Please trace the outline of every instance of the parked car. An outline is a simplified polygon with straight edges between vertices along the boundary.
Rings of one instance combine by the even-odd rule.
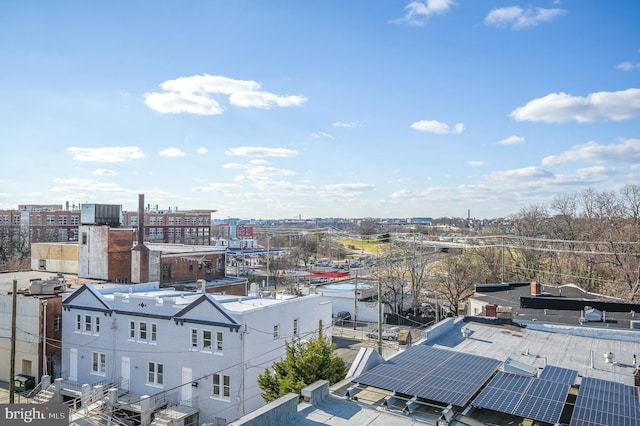
[[[332,315],[334,323],[344,321],[351,320],[351,317],[350,312],[346,311],[340,311]]]
[[[390,340],[394,341],[398,340],[400,332],[400,327],[391,327],[382,330],[382,340]],[[378,339],[378,329],[374,329],[367,333],[367,337],[373,339]]]

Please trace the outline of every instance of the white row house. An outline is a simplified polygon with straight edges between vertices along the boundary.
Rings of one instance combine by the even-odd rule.
[[[200,292],[179,292],[169,288],[160,288],[156,282],[102,289],[87,284],[63,300],[63,372],[66,386],[75,387],[84,384],[105,384],[117,386],[128,401],[139,401],[146,396],[153,396],[171,406],[180,405],[196,409],[198,420],[190,419],[190,423],[226,424],[264,405],[256,377],[285,356],[285,343],[295,338],[308,339],[321,335],[331,337],[331,303],[324,301],[317,295],[298,297],[245,297],[216,295]]]

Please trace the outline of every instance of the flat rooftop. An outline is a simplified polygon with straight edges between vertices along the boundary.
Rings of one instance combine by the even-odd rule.
[[[580,325],[581,310],[557,309],[538,309],[521,307],[521,297],[531,297],[530,285],[512,284],[503,285],[478,285],[475,292],[470,298],[489,304],[507,307],[511,307],[513,311],[513,320],[517,322],[540,322],[571,325]],[[574,285],[552,286],[542,285],[542,295],[537,297],[542,299],[547,298],[557,300],[577,300],[582,301],[587,305],[591,302],[611,303],[622,302],[619,300],[587,292]],[[631,320],[640,320],[640,308],[636,316],[630,310],[626,312],[606,312],[606,322],[602,323],[593,322],[586,324],[590,327],[596,327],[629,329]]]
[[[431,341],[426,341],[421,344],[488,357],[504,361],[508,358],[538,368],[543,368],[548,365],[572,369],[578,371],[578,384],[581,377],[592,377],[633,386],[633,357],[634,353],[640,361],[640,331],[596,328],[580,326],[568,326],[540,323],[531,323],[523,327],[499,325],[493,326],[471,321],[465,322],[460,320],[453,323],[452,329]],[[606,362],[604,354],[611,352],[614,356],[614,363]],[[462,328],[468,329],[468,337],[463,337]]]

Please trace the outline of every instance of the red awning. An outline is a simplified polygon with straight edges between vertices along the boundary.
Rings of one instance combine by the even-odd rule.
[[[312,272],[312,276],[331,278],[339,278],[344,277],[349,275],[349,272]]]

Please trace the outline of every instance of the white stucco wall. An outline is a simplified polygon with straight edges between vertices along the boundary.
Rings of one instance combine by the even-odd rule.
[[[78,254],[78,278],[104,279],[108,279],[108,238],[109,226],[91,226],[81,225],[79,229]],[[83,236],[86,232],[87,239],[85,244]]]
[[[38,374],[40,361],[40,309],[41,302],[39,298],[22,296],[18,295],[16,303],[16,338],[15,373],[35,376],[39,382]],[[0,360],[0,381],[8,382],[10,376],[12,305],[12,295],[0,295]]]

